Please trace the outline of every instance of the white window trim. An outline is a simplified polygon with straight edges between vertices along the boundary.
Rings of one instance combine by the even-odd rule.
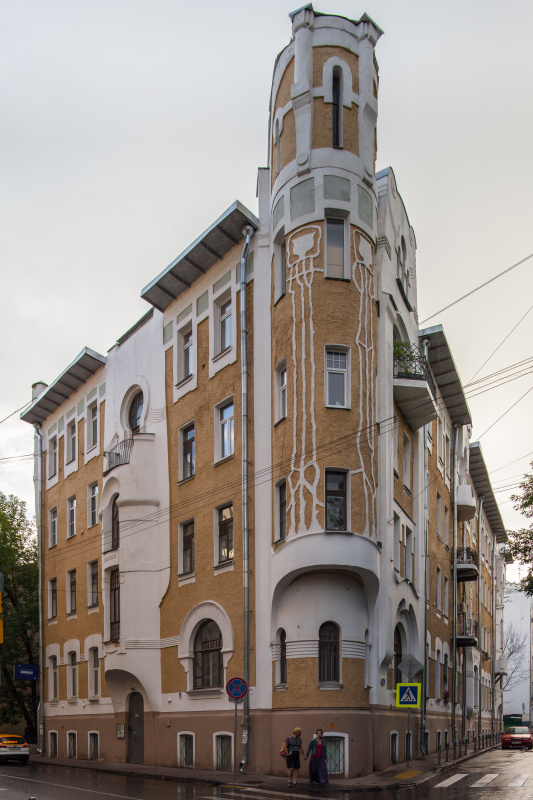
[[[99,602],[95,605],[92,604],[92,596],[91,565],[96,562],[98,566],[98,583],[100,583],[100,567],[98,559],[93,559],[89,562],[87,562],[87,607],[88,611],[95,609],[99,607]],[[99,591],[101,586],[98,586]],[[99,599],[100,597],[100,590],[99,592]]]
[[[196,743],[195,738],[195,733],[191,731],[185,730],[177,732],[177,763],[180,768],[194,769],[196,762],[196,756],[195,747]],[[192,736],[193,752],[193,763],[192,767],[185,767],[181,765],[180,758],[180,737],[183,735],[187,735]],[[216,750],[215,753],[216,756]]]
[[[213,771],[221,771],[217,769],[217,736],[229,736],[231,739],[231,769],[233,769],[234,763],[234,736],[232,732],[221,730],[223,731],[217,731],[213,733]]]
[[[87,663],[88,667],[87,671],[88,681],[88,698],[91,700],[99,699],[101,695],[101,676],[102,666],[100,662],[100,648],[98,645],[94,645],[87,650]],[[94,694],[93,689],[94,668],[92,662],[92,653],[96,651],[98,658],[98,690],[96,694]]]
[[[77,470],[78,466],[78,421],[76,415],[65,424],[64,453],[64,476],[66,477]],[[68,460],[71,442],[70,429],[74,426],[76,440],[75,449],[75,455],[73,460]]]
[[[184,526],[190,524],[190,523],[195,524],[195,518],[190,518],[178,524],[178,585],[191,582],[191,583],[195,582],[195,565],[191,572],[187,573],[183,573],[184,564],[183,545],[183,532]],[[196,545],[196,525],[194,530],[195,534],[195,547]]]
[[[209,328],[209,377],[212,377],[223,368],[236,361],[237,357],[237,318],[238,314],[237,291],[241,289],[235,286],[231,277],[229,282],[214,296],[210,297]],[[231,298],[232,303],[231,346],[224,351],[220,353],[220,329],[219,325],[220,319],[220,304]],[[221,270],[218,277],[223,277],[225,270]],[[213,280],[217,277],[213,274]]]
[[[73,538],[76,534],[76,512],[77,508],[76,495],[74,494],[67,498],[67,534],[66,538],[69,539]],[[73,527],[73,532],[71,532],[71,522],[70,518],[71,504],[72,499],[74,501],[73,510],[74,514]]]
[[[58,477],[58,469],[59,465],[58,461],[59,455],[59,437],[57,433],[49,438],[48,443],[47,474],[47,480],[50,481],[53,479]],[[52,456],[55,455],[55,471],[51,473]],[[55,448],[53,451],[51,448],[52,442],[55,442]]]
[[[50,703],[57,703],[59,699],[59,653],[53,653],[48,656],[48,697]],[[55,657],[56,661],[57,693],[54,692],[54,670],[52,665],[52,661]]]
[[[351,409],[351,347],[344,345],[331,343],[324,346],[324,379],[325,407],[334,409]],[[328,376],[329,370],[327,364],[327,357],[328,351],[334,352],[345,353],[346,357],[345,386],[345,405],[341,406],[335,405],[330,405],[328,394]],[[343,373],[343,370],[336,370],[332,369],[332,373]]]
[[[98,482],[99,481],[95,481],[87,486],[87,527],[90,528],[98,524],[99,510],[99,500],[100,488]],[[96,501],[96,518],[94,522],[92,520],[92,512],[91,508],[92,502],[92,490],[95,486],[97,488]]]
[[[70,650],[67,654],[67,700],[78,700],[79,684],[79,654],[74,650]],[[73,687],[73,683],[72,679],[74,666],[76,670],[76,693],[72,692]],[[76,657],[76,664],[71,666],[69,657],[71,653],[74,653]]]
[[[214,542],[214,569],[218,573],[234,569],[234,557],[227,561],[223,562],[219,562],[219,511],[231,506],[233,513],[233,522],[235,525],[235,517],[234,513],[235,509],[233,500],[230,500],[215,507],[213,516],[214,520],[214,534],[213,538]],[[235,553],[235,530],[233,527],[233,550]]]
[[[214,440],[214,463],[217,463],[233,457],[235,453],[235,405],[233,395],[231,395],[215,405],[214,410],[215,437]],[[234,437],[233,452],[225,456],[222,456],[222,450],[221,431],[222,427],[220,419],[220,411],[229,404],[233,404],[233,425]]]
[[[345,531],[332,531],[325,527],[324,529],[333,534],[336,533],[351,532],[351,522],[352,518],[351,513],[351,471],[343,467],[338,467],[334,465],[328,465],[324,470],[324,526],[326,522],[326,495],[327,491],[326,480],[326,473],[331,472],[341,472],[345,474],[346,478],[346,526]]]
[[[194,688],[193,672],[194,656],[194,638],[199,627],[204,620],[210,619],[217,623],[222,635],[223,682],[225,686],[225,681],[228,663],[234,653],[234,635],[230,619],[222,606],[214,601],[204,601],[192,608],[187,615],[180,630],[178,648],[178,658],[187,675],[187,690],[191,697],[197,694]],[[216,687],[212,690],[215,695],[223,696],[223,689]]]
[[[288,391],[288,380],[287,359],[283,358],[275,368],[275,421],[276,423],[281,421],[287,417]],[[285,371],[285,414],[282,413],[282,391],[281,376],[283,371]]]
[[[48,546],[49,548],[57,546],[58,532],[58,518],[57,513],[58,509],[56,505],[50,509],[48,514],[49,522],[49,533],[48,540],[49,538]],[[52,543],[52,514],[55,510],[55,531],[54,535],[56,540]]]
[[[183,467],[183,451],[184,439],[183,435],[184,431],[190,427],[191,425],[195,425],[195,446],[196,444],[196,428],[195,420],[191,419],[185,424],[181,426],[178,430],[178,452],[179,456],[178,471],[178,481],[187,480],[193,477],[195,473],[188,478],[184,478]]]
[[[100,742],[99,731],[93,730],[89,730],[87,733],[87,757],[90,761],[90,743],[91,735],[96,735],[98,743],[98,757],[94,760],[99,761],[100,759]]]
[[[192,381],[196,373],[196,335],[197,329],[193,322],[192,316],[180,326],[176,333],[176,386],[180,388],[188,382]],[[184,344],[185,334],[192,333],[192,338],[191,343],[187,349],[190,351],[190,355],[191,371],[189,375],[184,375]]]
[[[95,399],[91,403],[87,405],[86,416],[85,434],[86,452],[87,455],[93,451],[98,447],[100,435],[100,411],[98,401],[99,400]],[[96,441],[92,442],[92,414],[93,410],[96,410]]]

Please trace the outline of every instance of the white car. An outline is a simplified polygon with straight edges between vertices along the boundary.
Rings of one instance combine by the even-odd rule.
[[[29,747],[24,738],[18,735],[4,734],[0,734],[0,763],[12,760],[20,761],[23,764],[27,764],[29,757]]]

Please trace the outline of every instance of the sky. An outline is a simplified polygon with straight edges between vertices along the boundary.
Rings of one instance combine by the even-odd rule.
[[[279,1],[234,0],[193,3],[174,0],[4,0],[0,5],[0,364],[1,371],[0,420],[31,399],[31,384],[40,379],[50,384],[85,345],[103,354],[149,307],[139,296],[142,289],[237,198],[256,213],[256,170],[267,163],[268,104],[274,59],[292,35],[288,13],[300,5]],[[533,252],[530,197],[533,180],[533,49],[530,44],[533,4],[518,0],[450,0],[445,4],[427,0],[322,0],[314,9],[357,19],[366,11],[385,32],[375,49],[380,69],[377,170],[392,165],[417,241],[418,308],[420,321],[443,325],[464,385],[479,379],[532,357],[533,309],[484,367],[486,360],[533,305],[533,258],[447,311],[432,314]],[[527,522],[514,510],[510,494],[533,459],[533,374],[526,363],[523,376],[468,399],[474,421],[473,441],[479,438],[507,528],[523,527]],[[0,491],[26,499],[30,516],[34,514],[32,461],[0,462]],[[34,431],[16,415],[0,425],[0,459],[32,453]],[[516,406],[484,434],[515,402]]]

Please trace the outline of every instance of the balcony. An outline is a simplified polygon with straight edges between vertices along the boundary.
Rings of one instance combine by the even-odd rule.
[[[103,474],[105,475],[110,471],[116,467],[130,463],[131,454],[134,442],[133,438],[129,438],[119,442],[109,451],[104,451],[104,457]]]
[[[508,675],[508,665],[507,658],[503,657],[495,659],[495,675]]]
[[[496,542],[499,543],[506,543],[509,541],[507,533],[505,530],[503,530],[496,533]]]
[[[506,564],[510,564],[514,563],[514,559],[511,551],[509,547],[502,547],[500,550],[500,554],[504,559]]]
[[[436,403],[436,387],[427,362],[422,355],[418,347],[406,342],[394,342],[393,379],[393,389],[394,399],[412,430],[416,430],[436,418],[437,414]]]
[[[468,618],[465,616],[461,616],[457,621],[457,629],[456,638],[457,646],[463,647],[468,646],[477,646],[478,642],[477,637],[477,621],[472,618]]]
[[[469,547],[464,548],[458,548],[456,552],[457,568],[457,582],[477,580],[479,574],[478,561],[478,556],[475,550]]]
[[[456,496],[457,518],[459,522],[462,522],[470,520],[474,518],[476,511],[476,504],[472,489],[472,487],[468,484],[457,485]]]

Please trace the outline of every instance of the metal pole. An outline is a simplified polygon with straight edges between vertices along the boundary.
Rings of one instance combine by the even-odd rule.
[[[241,257],[240,282],[240,323],[242,408],[241,412],[242,420],[242,527],[243,549],[243,677],[246,684],[250,686],[249,673],[249,522],[248,493],[248,367],[247,348],[246,287],[246,261],[248,253],[250,240],[254,233],[252,226],[247,226],[243,231],[245,240]],[[249,703],[249,693],[244,696],[243,713],[243,732],[242,759],[239,770],[243,771],[248,761],[248,747],[250,722]]]
[[[478,579],[477,583],[478,597],[478,630],[479,644],[478,648],[480,652],[480,666],[478,670],[478,682],[477,691],[475,685],[473,690],[477,693],[478,709],[478,738],[480,737],[482,724],[482,708],[481,685],[481,666],[483,662],[481,652],[481,616],[482,612],[481,593],[481,573],[480,554],[482,545],[481,538],[481,530],[483,503],[484,496],[480,496],[478,506]]]
[[[427,630],[428,622],[427,610],[428,600],[428,489],[427,480],[428,458],[428,426],[425,424],[423,436],[424,458],[424,472],[423,476],[424,496],[424,515],[423,519],[424,529],[424,599],[423,603],[424,613],[423,636],[424,657],[423,662],[422,691],[421,706],[421,752],[426,755],[426,727],[428,672]],[[427,364],[428,356],[429,339],[424,339],[422,343],[424,354],[424,358]]]
[[[43,531],[42,508],[42,440],[41,427],[37,422],[34,426],[35,432],[35,438],[34,455],[36,462],[34,466],[35,498],[38,552],[38,601],[39,623],[39,702],[37,712],[37,735],[38,750],[41,755],[44,750],[44,686],[43,673],[44,669],[43,648],[43,639],[44,635],[43,624],[42,592],[43,578]]]
[[[234,715],[234,740],[233,745],[234,743],[233,764],[233,781],[235,785],[236,783],[237,757],[237,700],[235,700],[234,703],[235,710]]]
[[[452,688],[452,734],[454,738],[454,749],[455,751],[456,733],[456,713],[457,691],[457,518],[456,497],[457,475],[457,454],[459,430],[460,426],[458,422],[454,427],[455,431],[454,436],[453,467],[453,492],[452,496],[453,504],[453,619],[452,666],[453,671]]]
[[[409,760],[411,744],[410,729],[410,707],[408,707],[408,711],[407,730],[407,756],[406,763],[407,769],[409,766]]]

